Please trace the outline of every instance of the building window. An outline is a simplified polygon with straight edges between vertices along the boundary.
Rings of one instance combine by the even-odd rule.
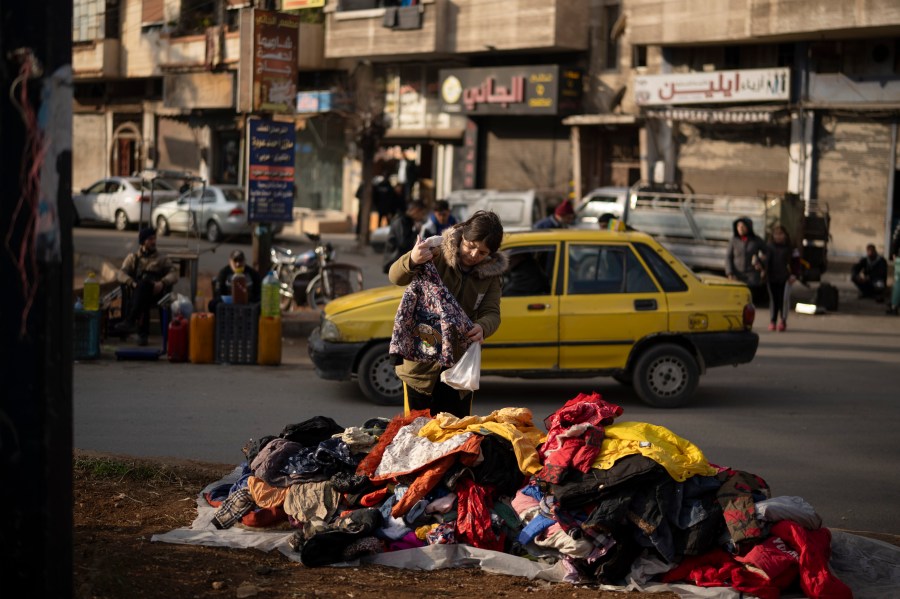
[[[725,46],[723,53],[723,65],[724,69],[729,70],[737,69],[741,68],[741,50],[740,46]]]
[[[632,68],[642,68],[647,67],[647,46],[639,45],[632,46]]]
[[[106,7],[105,0],[74,0],[72,17],[73,33],[73,42],[80,42],[98,40],[105,38]],[[110,9],[117,10],[117,6],[111,6]]]
[[[143,0],[142,3],[141,21],[143,26],[161,24],[164,19],[164,0]]]
[[[619,62],[620,44],[619,39],[621,26],[619,22],[620,16],[620,6],[617,4],[612,4],[605,7],[606,41],[606,53],[605,68],[609,70],[618,70],[619,66]]]

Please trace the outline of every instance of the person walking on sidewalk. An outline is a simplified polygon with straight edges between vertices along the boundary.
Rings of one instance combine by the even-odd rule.
[[[900,312],[900,222],[898,222],[893,233],[890,248],[890,257],[894,264],[894,276],[892,290],[890,298],[890,304],[887,309],[887,314],[898,315]]]
[[[749,287],[754,305],[761,305],[765,298],[765,285],[763,281],[765,270],[767,248],[765,242],[754,233],[752,220],[747,217],[740,217],[733,222],[734,235],[729,245],[726,256],[725,269],[726,276],[730,279],[741,281]]]
[[[799,249],[793,246],[786,229],[781,225],[776,225],[772,230],[771,240],[767,245],[768,258],[767,263],[766,280],[770,305],[770,319],[769,330],[786,331],[787,317],[790,310],[791,287],[800,274],[800,254]]]
[[[126,308],[126,318],[114,327],[115,333],[126,334],[138,332],[139,338],[138,345],[145,346],[148,342],[150,320],[149,315],[151,308],[178,282],[178,270],[168,257],[157,252],[155,228],[146,227],[139,232],[139,249],[125,257],[121,268],[116,275],[118,281],[132,290],[129,304]]]

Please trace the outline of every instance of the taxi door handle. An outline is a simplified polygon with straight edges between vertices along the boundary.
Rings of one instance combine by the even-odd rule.
[[[634,307],[636,311],[652,311],[657,309],[657,303],[655,299],[639,299],[634,301]]]
[[[545,310],[550,308],[550,304],[538,303],[527,304],[527,310],[532,311],[540,311]]]

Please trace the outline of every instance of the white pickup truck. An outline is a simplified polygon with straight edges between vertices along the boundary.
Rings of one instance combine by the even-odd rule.
[[[719,194],[675,193],[649,190],[647,184],[639,183],[630,187],[624,197],[620,193],[623,188],[605,188],[610,193],[600,194],[591,203],[587,196],[576,209],[579,227],[596,227],[597,218],[589,218],[600,209],[589,209],[592,203],[599,207],[606,196],[618,198],[611,207],[621,206],[621,214],[613,214],[631,228],[650,234],[694,270],[723,271],[728,245],[734,233],[733,224],[738,217],[751,218],[756,234],[764,238],[775,223],[785,226],[794,242],[799,248],[806,264],[804,280],[816,282],[827,269],[827,248],[830,220],[827,209],[813,200],[806,204],[798,198],[787,195],[763,194],[756,196],[738,196]],[[610,209],[603,209],[603,213],[611,213]]]

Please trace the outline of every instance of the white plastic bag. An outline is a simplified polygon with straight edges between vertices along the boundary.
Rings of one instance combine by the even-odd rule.
[[[441,380],[452,388],[459,390],[475,391],[479,388],[480,376],[481,352],[481,343],[472,343],[460,359],[455,365],[441,373]]]
[[[193,305],[187,297],[179,293],[176,293],[170,307],[171,312],[173,317],[180,314],[185,319],[189,320],[193,312]]]

